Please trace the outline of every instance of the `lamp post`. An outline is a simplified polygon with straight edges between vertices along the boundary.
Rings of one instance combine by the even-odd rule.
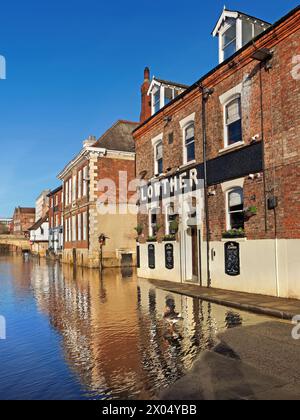
[[[102,273],[103,267],[103,246],[107,245],[106,244],[106,239],[109,239],[104,233],[100,234],[99,239],[98,237],[100,248],[100,269]]]

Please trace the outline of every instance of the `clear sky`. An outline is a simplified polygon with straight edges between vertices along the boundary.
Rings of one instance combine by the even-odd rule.
[[[0,216],[11,216],[15,205],[34,206],[35,199],[43,189],[53,188],[59,185],[56,175],[80,149],[83,141],[90,133],[99,136],[117,119],[138,120],[140,111],[140,86],[145,65],[150,66],[153,75],[184,83],[191,84],[217,64],[217,40],[211,37],[211,31],[224,6],[224,0],[203,1],[197,0],[121,0],[46,0],[10,0],[1,3],[0,24],[0,54],[6,57],[7,65],[7,80],[0,80],[0,143],[1,147],[0,184]],[[226,0],[227,8],[245,12],[273,23],[298,4],[297,0]]]

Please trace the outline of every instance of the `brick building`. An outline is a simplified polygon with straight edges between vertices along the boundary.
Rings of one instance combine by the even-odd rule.
[[[119,175],[120,171],[125,176],[126,188],[130,181],[135,179],[135,153],[132,132],[139,124],[122,120],[118,121],[97,140],[92,136],[84,142],[83,149],[65,168],[58,176],[63,183],[64,201],[64,242],[63,261],[93,268],[99,268],[101,259],[104,267],[111,267],[135,264],[135,234],[134,229],[137,223],[137,216],[131,212],[120,212],[121,206],[127,206],[130,196],[119,194],[123,189],[120,185]],[[101,206],[99,202],[105,193],[99,186],[99,182],[106,180],[116,188],[115,214],[109,214],[109,205],[105,202]],[[106,240],[101,258],[99,240],[100,235],[106,236]]]
[[[33,224],[35,221],[35,208],[29,208],[17,207],[14,212],[12,226],[13,226],[12,231],[13,234],[18,235],[28,235],[29,233],[29,229]]]
[[[64,187],[60,186],[48,194],[49,202],[49,254],[50,254],[56,257],[62,255],[64,238],[63,233],[63,188]]]
[[[146,208],[147,212],[138,216],[142,230],[138,248],[138,273],[140,277],[164,279],[180,282],[193,282],[206,286],[286,297],[300,298],[299,274],[300,270],[300,220],[298,216],[300,208],[300,143],[299,139],[300,121],[300,8],[298,7],[273,25],[243,13],[224,10],[212,34],[219,38],[219,65],[191,86],[159,106],[153,106],[159,101],[152,86],[174,89],[179,85],[171,82],[151,83],[148,69],[146,69],[142,91],[142,103],[141,124],[134,132],[137,160],[137,174],[149,184],[141,190],[141,210]],[[186,184],[197,186],[196,178],[202,186],[202,201],[197,201],[196,209],[187,207],[186,214],[177,215],[171,200],[164,200],[164,192],[167,187],[175,194]],[[160,89],[160,96],[165,95],[164,89]],[[149,199],[154,196],[155,190],[157,201]]]

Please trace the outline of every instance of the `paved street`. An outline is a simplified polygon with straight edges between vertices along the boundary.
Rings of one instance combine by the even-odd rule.
[[[175,399],[182,400],[186,399],[221,400],[235,399],[274,400],[300,400],[300,369],[299,362],[300,341],[296,341],[291,338],[291,325],[286,322],[274,321],[252,326],[242,327],[229,330],[219,335],[220,343],[213,351],[208,351],[201,355],[190,373],[189,373],[161,395],[162,399]]]

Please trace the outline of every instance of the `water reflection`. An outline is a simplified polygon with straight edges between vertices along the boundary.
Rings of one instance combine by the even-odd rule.
[[[74,269],[66,265],[49,264],[41,260],[40,264],[30,261],[26,263],[22,259],[0,258],[0,274],[3,269],[10,280],[0,285],[1,294],[6,291],[11,298],[30,309],[28,319],[22,319],[22,334],[17,337],[11,336],[11,343],[7,342],[7,346],[17,345],[27,349],[26,345],[31,339],[30,331],[34,331],[37,317],[47,318],[49,324],[39,330],[35,349],[26,350],[26,356],[20,351],[13,362],[17,365],[23,365],[22,381],[26,383],[26,395],[35,398],[40,395],[37,388],[42,384],[35,378],[43,375],[47,363],[58,370],[51,394],[47,396],[47,390],[43,390],[43,398],[62,398],[62,388],[68,384],[68,398],[98,398],[149,399],[157,396],[160,391],[181,377],[192,365],[199,353],[214,346],[217,342],[217,334],[226,328],[260,322],[257,316],[245,313],[235,313],[224,307],[213,305],[194,299],[169,293],[155,288],[147,281],[137,279],[133,271],[105,270],[102,276],[97,270]],[[21,370],[7,374],[6,381],[18,380]],[[24,377],[24,364],[35,367],[34,374]],[[0,396],[10,397],[9,393],[0,378]],[[7,311],[17,311],[16,307],[6,306],[6,301],[0,298],[0,302]],[[0,356],[5,359],[5,345],[0,348]],[[61,370],[60,362],[64,364],[70,375]],[[57,334],[55,341],[50,334],[51,330]],[[19,323],[18,313],[13,313]],[[24,387],[17,392],[22,394]]]

